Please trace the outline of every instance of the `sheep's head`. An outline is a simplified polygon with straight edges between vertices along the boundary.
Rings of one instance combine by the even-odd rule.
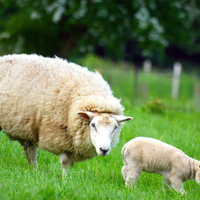
[[[200,185],[200,163],[199,163],[197,171],[195,175],[196,182]]]
[[[78,116],[89,122],[90,128],[90,135],[92,144],[95,146],[97,154],[101,156],[107,156],[109,153],[111,149],[115,144],[117,142],[113,142],[113,140],[116,140],[116,136],[118,141],[119,134],[121,130],[121,122],[127,121],[132,119],[132,117],[128,117],[121,115],[116,115],[107,113],[87,112],[80,111],[76,113],[78,114]]]

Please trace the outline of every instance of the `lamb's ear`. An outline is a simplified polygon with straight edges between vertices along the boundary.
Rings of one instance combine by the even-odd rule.
[[[77,114],[78,116],[87,121],[91,121],[94,117],[94,113],[90,112],[78,111]]]
[[[130,117],[121,115],[114,115],[115,120],[119,122],[122,122],[131,120],[134,118]]]

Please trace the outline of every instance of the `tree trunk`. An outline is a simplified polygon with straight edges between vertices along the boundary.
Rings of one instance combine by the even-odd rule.
[[[138,67],[134,67],[134,101],[135,105],[138,105],[139,99],[139,68]]]

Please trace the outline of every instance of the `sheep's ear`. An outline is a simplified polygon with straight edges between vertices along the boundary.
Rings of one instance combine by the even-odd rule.
[[[115,120],[119,122],[122,122],[131,120],[134,118],[130,117],[121,115],[114,115]]]
[[[78,116],[87,121],[91,121],[94,117],[94,114],[91,112],[78,111],[77,114]]]

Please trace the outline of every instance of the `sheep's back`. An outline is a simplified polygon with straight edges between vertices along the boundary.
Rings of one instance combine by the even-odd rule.
[[[13,55],[5,56],[1,57],[0,61],[1,71],[0,77],[0,81],[6,80],[8,87],[15,87],[23,86],[24,89],[31,89],[31,90],[35,88],[43,92],[47,89],[51,91],[51,87],[58,87],[61,89],[63,85],[67,86],[71,93],[77,93],[77,95],[86,95],[98,93],[102,96],[105,94],[112,94],[112,91],[107,83],[98,72],[94,72],[88,71],[88,69],[61,59],[59,58],[45,58],[41,56],[33,55],[29,55],[24,54],[20,55]]]
[[[152,138],[148,138],[138,137],[128,142],[125,147],[124,154],[129,155],[127,158],[129,163],[134,162],[140,163],[141,166],[143,171],[150,172],[154,172],[158,173],[164,171],[169,171],[176,163],[180,164],[180,162],[184,164],[185,166],[185,161],[183,161],[183,157],[187,163],[187,156],[180,150],[170,145]],[[179,160],[178,162],[176,161]]]
[[[52,120],[61,125],[66,122],[70,105],[73,101],[81,96],[87,96],[91,94],[95,94],[103,96],[109,95],[112,96],[112,92],[108,84],[103,79],[99,73],[95,72],[91,72],[80,66],[63,60],[58,58],[45,58],[41,56],[33,55],[27,55],[14,55],[4,56],[0,58],[0,115],[1,113],[0,122],[0,127],[7,133],[14,137],[37,142],[38,138],[38,130],[43,119],[51,121]]]

